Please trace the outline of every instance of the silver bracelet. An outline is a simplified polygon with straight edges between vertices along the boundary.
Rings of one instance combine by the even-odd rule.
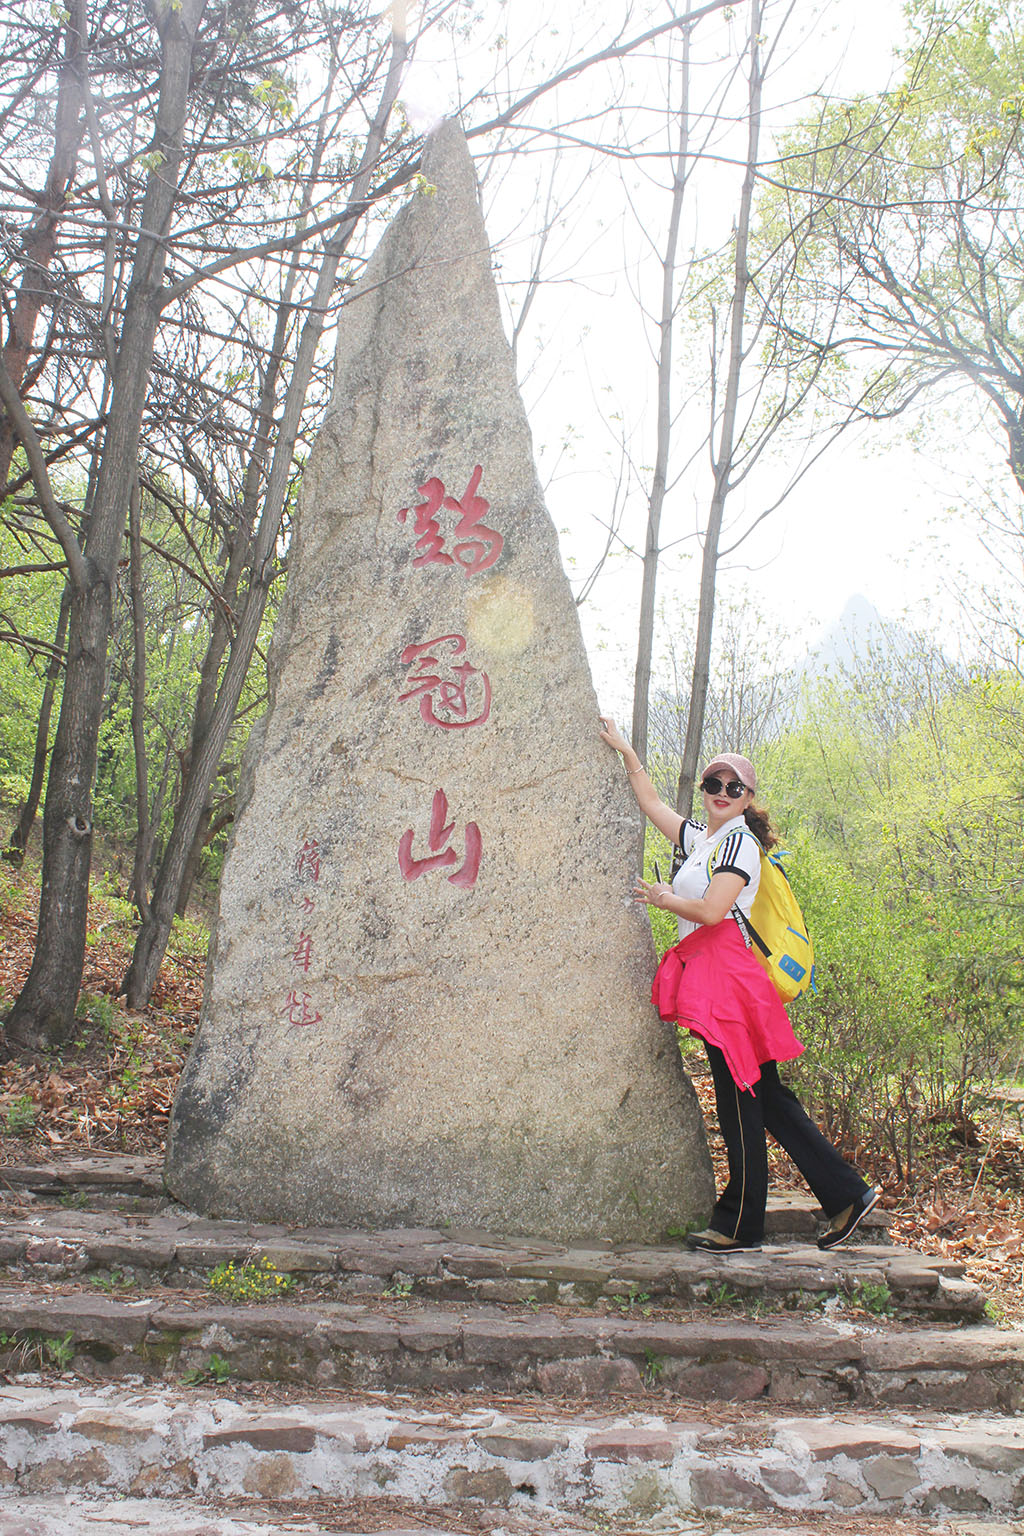
[[[638,772],[644,771],[644,768],[642,764],[638,764],[636,768],[627,770],[627,777]]]

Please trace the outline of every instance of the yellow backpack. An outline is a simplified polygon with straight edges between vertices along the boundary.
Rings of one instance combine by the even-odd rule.
[[[748,832],[758,845],[761,855],[760,881],[749,919],[743,919],[750,934],[755,955],[767,972],[781,1000],[787,1004],[814,987],[814,951],[805,920],[782,863],[785,852],[765,850],[753,832]]]
[[[759,887],[748,919],[737,907],[734,913],[750,935],[753,952],[768,974],[781,1000],[787,1004],[814,987],[814,950],[803,915],[782,864],[785,852],[767,851],[749,828],[742,828],[759,846],[761,862]],[[712,874],[716,849],[712,852],[708,865],[709,881]]]

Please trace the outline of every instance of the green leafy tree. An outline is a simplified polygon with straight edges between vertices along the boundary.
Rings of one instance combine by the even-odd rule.
[[[762,201],[763,239],[770,239],[780,219],[808,231],[789,313],[776,312],[776,323],[798,354],[811,347],[840,361],[840,367],[821,376],[837,405],[877,419],[898,414],[929,391],[970,388],[1005,433],[1009,467],[1019,489],[1024,489],[1024,34],[1019,0],[910,0],[905,8],[911,41],[903,53],[901,82],[891,91],[846,103],[828,102],[784,142],[784,187],[775,186]]]
[[[897,1175],[912,1176],[918,1145],[932,1122],[962,1121],[974,1090],[1020,1065],[1024,966],[1018,945],[1024,890],[1019,850],[1024,839],[1024,802],[1014,788],[1023,774],[1020,679],[1007,670],[976,673],[952,666],[936,648],[904,634],[902,651],[876,644],[838,676],[807,688],[800,722],[769,749],[765,766],[796,885],[816,946],[817,992],[800,1000],[794,1015],[797,1032],[811,1047],[797,1070],[832,1130],[853,1146],[866,1141],[888,1147]]]

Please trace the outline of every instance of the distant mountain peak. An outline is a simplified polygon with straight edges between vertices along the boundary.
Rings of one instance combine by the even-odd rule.
[[[863,594],[855,593],[848,599],[837,621],[825,629],[820,639],[810,652],[801,672],[805,676],[821,676],[829,671],[850,666],[857,657],[862,657],[870,650],[876,653],[906,652],[911,649],[911,637],[901,624],[883,618],[875,606]]]

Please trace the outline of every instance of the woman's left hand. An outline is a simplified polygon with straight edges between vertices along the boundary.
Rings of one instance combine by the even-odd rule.
[[[666,906],[666,900],[674,895],[672,885],[663,882],[655,883],[648,882],[639,877],[634,892],[635,900],[641,903],[654,906],[664,910]]]

